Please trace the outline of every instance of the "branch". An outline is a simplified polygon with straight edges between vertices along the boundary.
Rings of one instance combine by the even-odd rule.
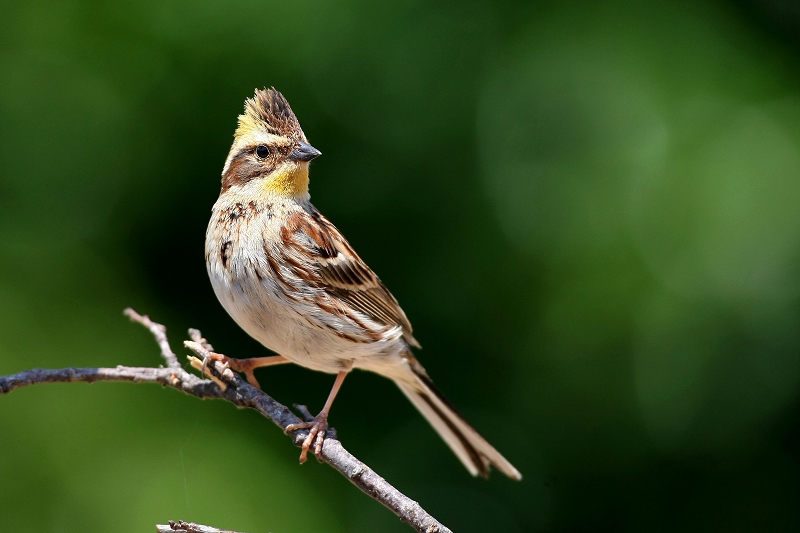
[[[189,533],[236,533],[238,532],[227,530],[222,530],[212,527],[193,523],[189,523],[182,521],[175,522],[170,519],[168,525],[156,525],[157,533],[170,533],[176,531],[181,531]]]
[[[0,378],[0,394],[6,394],[17,388],[43,383],[66,382],[125,381],[156,383],[179,390],[199,398],[221,398],[237,406],[254,409],[273,422],[284,431],[288,425],[301,422],[294,413],[259,389],[254,387],[216,360],[207,366],[219,375],[212,380],[202,379],[184,370],[168,343],[165,327],[130,309],[125,309],[126,316],[147,328],[155,337],[167,366],[158,368],[142,367],[33,369]],[[364,493],[375,499],[420,533],[451,533],[450,529],[440,523],[417,503],[404,495],[343,447],[332,430],[328,430],[318,461],[327,463],[342,474]],[[213,349],[197,330],[189,330],[193,341],[187,341],[185,345],[203,358]],[[221,532],[216,529],[184,522],[172,523],[168,526],[174,531]],[[290,435],[294,444],[300,448],[309,430],[300,429]],[[186,529],[187,527],[206,528],[202,529]]]

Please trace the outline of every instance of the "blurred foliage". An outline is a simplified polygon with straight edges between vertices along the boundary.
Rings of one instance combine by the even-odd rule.
[[[523,482],[473,480],[389,381],[360,373],[348,378],[331,417],[347,447],[456,531],[797,531],[800,527],[800,48],[800,12],[792,0],[605,2],[240,2],[3,0],[0,32],[0,374],[38,367],[158,365],[158,352],[148,333],[120,315],[128,304],[168,325],[176,350],[188,326],[199,327],[220,351],[244,358],[266,353],[228,318],[213,296],[203,262],[204,231],[238,113],[254,88],[274,85],[289,98],[311,142],[325,153],[312,168],[312,197],[400,299],[424,347],[419,358],[456,405],[525,474]],[[409,531],[404,525],[325,466],[297,464],[297,449],[258,415],[149,386],[78,384],[31,387],[0,398],[0,531],[79,531],[150,531],[154,523],[181,518],[248,531]],[[288,367],[261,371],[262,385],[279,400],[320,409],[333,377]]]

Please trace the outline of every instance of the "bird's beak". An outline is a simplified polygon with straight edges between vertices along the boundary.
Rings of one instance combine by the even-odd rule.
[[[321,152],[306,142],[300,142],[298,147],[291,152],[288,157],[290,160],[306,162],[310,161],[321,155]]]

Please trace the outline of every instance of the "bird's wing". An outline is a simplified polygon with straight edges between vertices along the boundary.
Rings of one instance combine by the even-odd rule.
[[[375,322],[390,327],[401,326],[406,342],[418,348],[418,342],[413,338],[411,325],[397,301],[377,276],[356,253],[344,237],[333,224],[315,209],[308,211],[296,212],[290,216],[281,230],[281,239],[287,252],[284,257],[307,283],[323,289],[328,295],[346,307],[365,315]]]

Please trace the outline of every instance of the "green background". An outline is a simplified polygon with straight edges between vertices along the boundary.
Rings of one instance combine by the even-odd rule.
[[[0,375],[35,367],[157,365],[160,357],[150,334],[121,315],[127,305],[166,324],[178,354],[187,327],[198,327],[221,352],[240,357],[267,354],[228,318],[211,291],[202,256],[205,229],[242,102],[257,88],[274,85],[288,97],[310,141],[325,154],[311,166],[311,197],[399,298],[424,348],[418,355],[434,379],[473,424],[521,470],[524,481],[472,479],[390,381],[358,372],[347,379],[331,415],[345,446],[455,531],[798,531],[800,518],[800,9],[790,0],[599,2],[201,2],[189,1],[85,2],[32,0],[0,4]],[[182,519],[250,532],[411,531],[327,466],[297,463],[298,452],[279,431],[255,413],[148,385],[101,383],[36,386],[0,398],[0,531],[29,532],[154,531],[153,524]],[[321,408],[334,378],[292,366],[259,371],[263,387],[279,401]]]

